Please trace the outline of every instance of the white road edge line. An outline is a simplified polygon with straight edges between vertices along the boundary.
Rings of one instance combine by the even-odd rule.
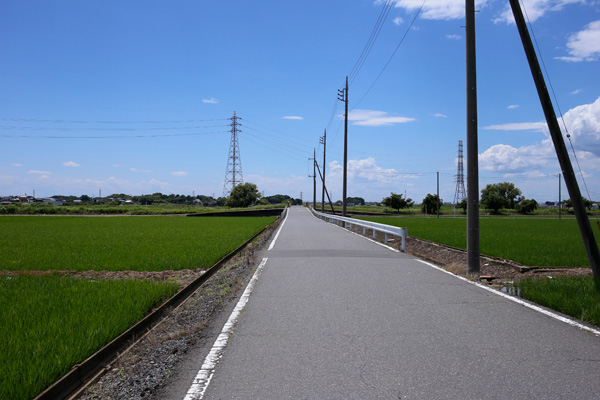
[[[185,397],[184,400],[202,400],[213,376],[216,367],[223,354],[223,352],[234,329],[235,324],[237,323],[242,312],[247,303],[257,281],[268,259],[269,258],[263,258],[257,269],[238,302],[221,331],[204,361]]]
[[[313,214],[311,213],[312,216],[318,220],[331,224],[338,228],[351,233],[381,246],[393,251],[399,253],[400,251],[392,247],[378,241],[372,239],[364,235],[362,235],[351,230],[329,222],[323,220],[317,217]]]
[[[458,278],[464,281],[479,287],[497,295],[505,298],[526,307],[562,322],[589,332],[597,336],[600,336],[600,331],[585,325],[566,317],[560,315],[541,307],[502,292],[477,282],[471,281],[461,276],[452,273],[446,270],[424,260],[416,259],[418,261],[431,267]]]
[[[268,248],[268,251],[272,250],[275,244],[284,225],[287,220],[290,210],[289,212],[289,208],[286,213],[286,215],[283,221],[274,238],[270,244]]]

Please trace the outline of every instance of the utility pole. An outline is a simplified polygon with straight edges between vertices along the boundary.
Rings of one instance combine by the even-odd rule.
[[[345,116],[344,135],[344,144],[343,177],[343,183],[342,206],[342,216],[346,217],[346,209],[347,201],[346,203],[347,189],[347,147],[348,125],[348,77],[346,77],[345,89],[338,90],[338,100],[345,102],[345,111],[344,118]]]
[[[325,181],[326,159],[326,129],[324,130],[324,134],[320,139],[320,143],[323,144],[323,163],[322,182],[322,203],[321,212],[324,212],[325,208]]]
[[[318,171],[324,186],[324,190],[327,195],[331,209],[333,215],[335,215],[335,212],[331,198],[333,196],[333,192],[330,197],[330,195],[329,192],[328,192],[324,182],[324,175],[322,175],[319,167],[318,164],[316,164],[317,170]]]
[[[314,151],[313,158],[309,158],[309,160],[313,160],[313,175],[308,176],[313,178],[313,209],[316,209],[316,149],[314,149]]]
[[[591,226],[569,156],[544,79],[518,0],[509,0],[529,64],[551,136],[572,204],[580,231],[597,286],[600,287],[600,254]]]
[[[558,176],[558,191],[559,195],[558,208],[558,215],[560,220],[561,218],[561,173],[559,173]]]
[[[436,172],[437,176],[437,217],[439,220],[440,206],[439,187],[439,172],[440,171]]]
[[[480,271],[480,247],[478,169],[478,144],[476,66],[475,14],[475,7],[474,0],[466,0],[465,10],[466,16],[466,52],[467,114],[467,232],[467,273],[479,275]]]

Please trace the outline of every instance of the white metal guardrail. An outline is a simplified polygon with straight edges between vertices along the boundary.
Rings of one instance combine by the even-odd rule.
[[[343,227],[347,227],[352,230],[359,234],[359,227],[362,227],[362,234],[366,236],[366,229],[372,229],[373,233],[373,239],[376,239],[376,232],[382,232],[385,236],[385,244],[388,245],[388,236],[389,234],[401,237],[401,251],[405,253],[405,243],[407,235],[407,228],[399,227],[351,218],[322,213],[317,211],[310,207],[310,210],[316,217]]]

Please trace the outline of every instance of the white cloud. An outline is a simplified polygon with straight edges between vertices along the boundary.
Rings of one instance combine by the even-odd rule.
[[[188,174],[188,172],[182,171],[174,171],[170,173],[170,175],[175,176],[179,176],[179,177],[183,176],[187,176]]]
[[[376,164],[376,160],[372,157],[356,160],[349,160],[347,168],[348,177],[353,183],[364,182],[375,185],[384,186],[397,184],[403,180],[408,179],[414,179],[415,175],[409,175],[403,174],[395,169],[391,168],[386,169],[381,167]],[[343,165],[336,161],[329,162],[328,178],[337,178],[343,176]]]
[[[29,173],[27,174],[43,175],[47,175],[52,174],[52,172],[46,171],[35,170],[31,170],[27,172]]]
[[[304,118],[300,116],[285,116],[283,117],[282,118],[282,119],[297,120],[303,120]]]
[[[139,172],[148,173],[152,172],[151,170],[139,169],[131,167],[132,168],[129,168],[130,171],[135,172]]]
[[[556,159],[555,155],[552,159],[552,147],[548,146],[549,142],[542,145],[535,145],[525,146],[517,148],[509,145],[501,144],[494,145],[482,153],[479,157],[479,165],[480,169],[490,171],[516,171],[528,168],[539,168],[548,166],[552,160]]]
[[[12,165],[10,166],[17,167],[22,167],[25,165],[18,163],[14,163],[9,165]]]
[[[72,161],[67,161],[69,162],[65,162],[64,161],[63,166],[68,167],[80,167],[81,165]]]
[[[494,125],[486,126],[481,129],[492,130],[515,131],[520,131],[529,130],[539,132],[543,132],[547,131],[547,124],[544,122],[526,122],[522,123],[510,123]]]
[[[479,157],[479,167],[483,170],[502,172],[506,172],[508,177],[530,174],[532,178],[536,173],[548,175],[548,167],[554,174],[559,170],[556,153],[551,139],[545,137],[541,142],[531,145],[516,147],[505,144],[497,144],[484,151]],[[563,117],[585,176],[591,177],[593,171],[597,171],[600,167],[600,97],[592,103],[578,106],[566,112]],[[547,130],[544,123],[525,123],[523,124],[511,124],[497,125],[498,128],[487,127],[486,129],[498,129],[502,128],[510,130],[514,128],[525,129],[529,126],[530,130]],[[573,167],[577,167],[572,159]],[[562,121],[559,121],[562,129]]]
[[[447,39],[456,40],[460,40],[462,39],[462,35],[454,34],[447,34],[446,37]]]
[[[440,113],[436,113],[432,115],[435,117],[438,118],[447,118],[447,115]]]
[[[576,33],[570,36],[566,45],[570,56],[562,57],[557,57],[557,59],[570,62],[591,61],[596,61],[600,56],[600,20],[597,20],[586,25],[583,30]]]
[[[396,124],[414,121],[414,118],[390,116],[388,112],[369,110],[359,110],[357,109],[349,112],[348,120],[353,122],[353,125],[370,126],[391,126]]]
[[[600,96],[592,103],[578,106],[566,112],[563,117],[572,141],[576,149],[585,149],[593,153],[597,156],[600,156]]]
[[[402,8],[408,12],[412,13],[420,9],[422,5],[421,17],[424,19],[437,20],[451,20],[464,18],[465,10],[464,0],[428,0],[423,6],[423,0],[396,0],[396,7]],[[476,2],[476,8],[480,10],[485,7],[488,0],[480,0]]]
[[[542,17],[546,13],[550,11],[561,11],[567,4],[581,3],[585,3],[585,0],[528,0],[526,6],[526,13],[530,22],[533,22]],[[514,18],[510,5],[506,5],[500,16],[495,19],[494,22],[501,23],[514,24]]]
[[[583,91],[581,90],[583,89],[577,89],[573,91],[572,90],[571,94],[574,95],[578,94]]]
[[[202,99],[202,102],[208,104],[216,104],[220,101],[219,100],[214,98],[209,98],[211,99]]]
[[[120,164],[113,164],[113,167],[118,168],[124,168],[127,166]]]
[[[403,18],[399,17],[395,17],[397,18],[394,18],[393,23],[398,26],[402,24],[404,22]]]
[[[515,109],[519,107],[519,105],[510,105],[506,108],[511,109]]]

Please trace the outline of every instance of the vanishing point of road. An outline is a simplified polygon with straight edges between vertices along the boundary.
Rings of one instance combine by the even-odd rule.
[[[226,399],[585,399],[600,398],[600,336],[557,320],[437,269],[409,254],[400,253],[313,217],[305,207],[292,207],[274,245],[263,253],[262,271],[237,321],[232,323],[220,348],[207,369],[207,360],[197,360],[196,371],[205,368],[181,390],[181,398]]]

